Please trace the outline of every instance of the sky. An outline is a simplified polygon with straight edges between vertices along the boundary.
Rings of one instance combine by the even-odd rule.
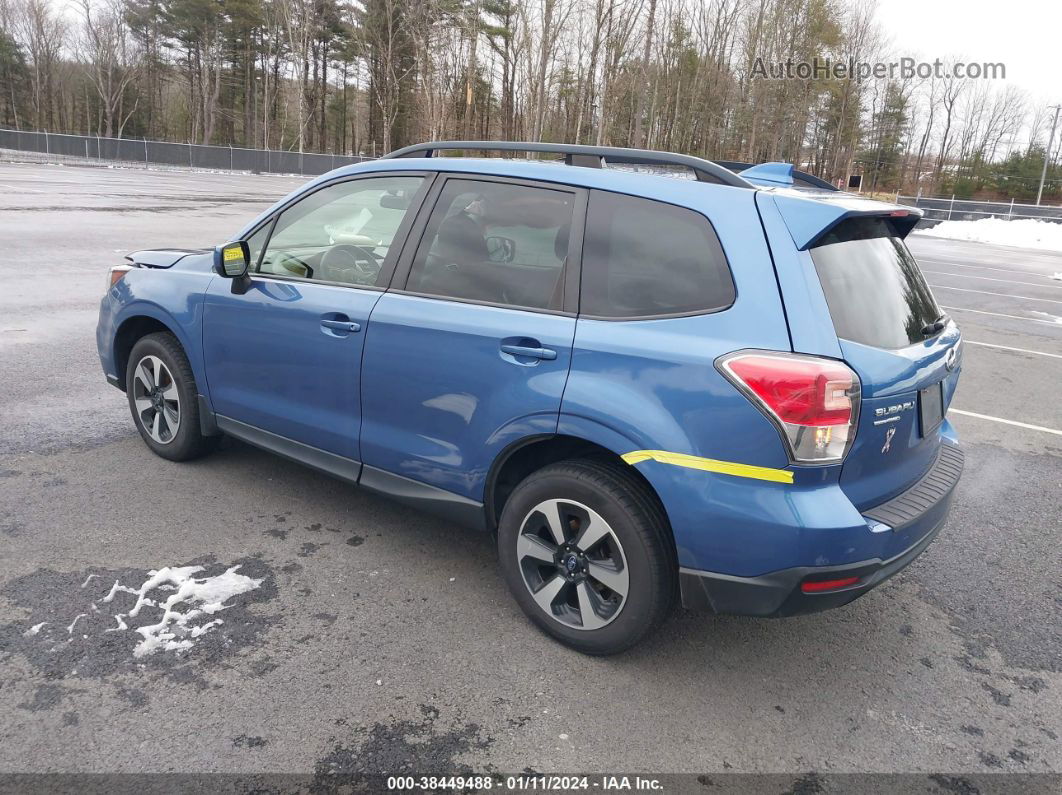
[[[1062,50],[1062,3],[1057,0],[877,0],[876,18],[892,41],[895,54],[930,61],[937,57],[968,62],[1003,62],[1006,66],[1006,83],[1026,90],[1034,104],[1056,104],[1062,102],[1062,82],[1058,60]]]

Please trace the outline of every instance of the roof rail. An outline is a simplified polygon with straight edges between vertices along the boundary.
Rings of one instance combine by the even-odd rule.
[[[446,141],[435,141],[405,147],[386,154],[383,158],[434,157],[438,151],[476,150],[480,151],[553,153],[564,155],[564,163],[570,165],[597,168],[603,167],[604,162],[630,164],[683,166],[691,170],[699,181],[745,188],[755,188],[753,184],[729,170],[711,161],[688,155],[640,149],[538,142]]]

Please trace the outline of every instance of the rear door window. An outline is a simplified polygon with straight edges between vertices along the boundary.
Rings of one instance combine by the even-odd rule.
[[[716,311],[730,306],[735,299],[735,289],[724,253],[708,218],[690,210],[661,202],[602,191],[591,191],[582,260],[581,314],[607,318],[651,317]]]
[[[563,297],[563,274],[568,255],[576,193],[566,191],[498,182],[449,178],[441,192],[412,265],[406,289],[414,293],[534,309],[560,309]]]
[[[855,218],[842,222],[810,250],[829,307],[837,337],[877,348],[898,349],[925,340],[924,329],[941,318],[942,314],[913,256],[886,218]]]

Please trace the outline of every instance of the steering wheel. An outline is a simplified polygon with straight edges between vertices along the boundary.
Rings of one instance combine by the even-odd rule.
[[[326,251],[318,263],[319,279],[327,281],[334,281],[367,285],[374,284],[381,268],[382,260],[371,247],[352,244],[336,244]]]

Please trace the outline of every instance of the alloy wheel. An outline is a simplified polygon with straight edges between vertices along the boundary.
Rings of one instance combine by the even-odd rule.
[[[144,357],[138,362],[134,371],[133,386],[133,400],[138,420],[151,439],[160,444],[167,444],[173,441],[180,427],[181,419],[181,411],[179,391],[170,371],[158,356],[149,355]]]
[[[600,515],[585,505],[570,500],[552,499],[537,504],[523,520],[516,546],[517,559],[525,585],[539,608],[553,619],[571,628],[585,630],[600,629],[613,621],[624,607],[629,589],[629,574],[621,544],[614,531]]]

